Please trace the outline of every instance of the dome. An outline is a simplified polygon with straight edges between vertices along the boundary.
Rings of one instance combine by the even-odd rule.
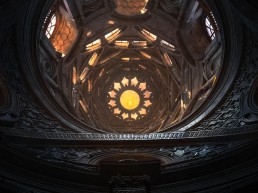
[[[93,5],[93,1],[85,2],[84,16],[76,17],[80,14],[78,10],[72,13],[70,4],[61,5],[57,3],[52,4],[47,11],[40,33],[45,44],[40,44],[38,50],[39,69],[42,77],[52,96],[52,103],[56,103],[62,108],[81,122],[80,130],[92,129],[95,131],[113,133],[147,133],[176,130],[180,129],[189,116],[196,110],[201,108],[205,111],[205,102],[210,95],[219,79],[222,66],[222,60],[226,44],[222,33],[223,29],[220,16],[216,19],[210,6],[204,1],[195,1],[186,7],[179,1],[172,2],[166,1],[158,3],[143,1],[133,1],[121,0],[102,5],[95,5],[93,13],[89,9]],[[57,56],[54,62],[46,49],[53,55]],[[125,103],[135,103],[132,107],[125,107]],[[136,101],[131,100],[132,92]],[[184,13],[184,19],[179,15]]]
[[[258,71],[258,44],[257,5],[254,1],[172,0],[49,0],[42,1],[24,0],[13,0],[0,3],[1,20],[0,33],[0,152],[0,192],[15,193],[40,192],[49,193],[61,193],[66,192],[91,193],[162,193],[167,192],[188,193],[236,193],[247,192],[251,189],[257,189],[257,149],[258,103],[257,99]]]

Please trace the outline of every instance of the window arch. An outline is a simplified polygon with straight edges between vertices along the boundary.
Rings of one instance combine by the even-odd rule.
[[[54,31],[56,26],[57,20],[56,14],[53,14],[51,18],[45,33],[48,38],[50,39]]]
[[[206,16],[205,20],[205,24],[206,30],[208,34],[212,41],[214,39],[216,35],[215,36],[215,31],[212,25],[208,16]]]

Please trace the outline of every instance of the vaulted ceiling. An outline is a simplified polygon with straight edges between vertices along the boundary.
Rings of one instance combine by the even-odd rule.
[[[103,192],[118,193],[126,192],[135,193],[191,192],[236,193],[237,189],[258,181],[257,176],[258,145],[257,141],[258,107],[258,42],[257,7],[255,1],[235,0],[108,0],[11,0],[0,3],[1,22],[0,31],[0,192],[25,193],[29,192],[56,193],[62,192],[97,193]]]
[[[67,1],[57,1],[51,6],[43,25],[40,58],[40,67],[50,92],[59,104],[66,110],[73,109],[74,115],[89,126],[101,131],[116,133],[146,133],[162,131],[178,123],[200,106],[210,93],[218,77],[221,64],[222,50],[220,33],[218,25],[208,4],[203,1],[192,1],[187,3],[180,1],[144,1],[83,1],[79,2]],[[134,108],[125,108],[121,103],[121,97],[124,92],[128,94],[128,90],[135,91],[139,101]],[[54,55],[62,55],[55,62],[51,61],[51,56],[45,51],[46,49]],[[58,95],[56,89],[62,90]],[[66,99],[60,100],[62,94]]]

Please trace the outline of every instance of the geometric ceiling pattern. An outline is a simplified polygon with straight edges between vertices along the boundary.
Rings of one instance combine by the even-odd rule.
[[[0,3],[1,20],[0,33],[0,152],[0,192],[56,192],[99,192],[122,193],[204,192],[237,193],[236,189],[257,181],[257,162],[258,84],[258,40],[256,16],[257,9],[251,1],[161,0],[59,0],[53,1],[13,0]]]
[[[43,25],[43,33],[49,41],[51,55],[60,54],[61,59],[46,65],[49,55],[41,51],[39,55],[43,65],[44,78],[50,92],[57,103],[86,125],[100,131],[115,133],[146,133],[162,131],[177,125],[201,105],[209,95],[218,77],[222,54],[220,34],[216,20],[208,5],[200,1],[192,1],[186,8],[182,7],[182,2],[178,1],[172,2],[167,1],[156,3],[158,7],[154,8],[154,1],[141,0],[135,1],[118,0],[112,1],[107,4],[101,1],[95,1],[81,2],[81,6],[74,8],[72,3],[56,3],[52,5]],[[184,8],[189,21],[179,25],[178,18]],[[136,103],[134,108],[124,106],[125,103]]]

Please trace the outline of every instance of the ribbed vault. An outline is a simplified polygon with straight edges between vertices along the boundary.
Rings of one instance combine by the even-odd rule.
[[[236,189],[257,183],[258,162],[257,143],[258,103],[257,99],[258,77],[258,30],[256,17],[257,7],[255,2],[240,0],[210,1],[198,0],[22,0],[11,0],[0,3],[1,22],[0,33],[0,192],[23,193],[31,192],[50,193],[76,192],[81,193],[147,193],[182,192],[201,193],[236,193]]]
[[[221,34],[217,22],[211,9],[205,1],[193,1],[186,5],[180,1],[167,1],[163,2],[147,1],[121,1],[102,2],[86,1],[82,4],[78,3],[57,1],[52,5],[44,23],[41,34],[44,41],[40,44],[39,63],[46,83],[55,101],[74,116],[89,126],[105,132],[118,133],[147,133],[161,131],[179,123],[201,105],[208,96],[217,81],[221,65],[222,51]],[[120,98],[122,93],[127,90],[132,90],[139,95],[139,105],[135,108],[129,110],[123,107]],[[45,48],[53,55],[62,55],[54,62],[48,63],[50,55],[44,52]],[[55,89],[61,89],[62,100]],[[181,21],[182,15],[189,20]],[[75,42],[77,32],[78,36]],[[72,113],[69,109],[73,109]]]

